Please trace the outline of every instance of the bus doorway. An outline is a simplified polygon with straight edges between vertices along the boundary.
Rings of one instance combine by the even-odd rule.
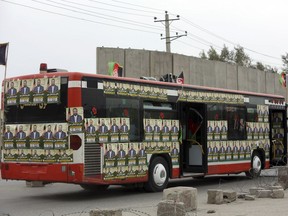
[[[181,121],[183,130],[182,139],[181,151],[182,153],[180,158],[182,166],[182,173],[184,176],[189,175],[193,176],[193,174],[199,175],[203,174],[207,172],[207,161],[206,130],[206,119],[205,115],[206,111],[206,107],[205,104],[195,103],[183,103],[180,105],[181,113]]]

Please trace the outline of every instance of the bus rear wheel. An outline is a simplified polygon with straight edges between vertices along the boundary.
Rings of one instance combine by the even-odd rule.
[[[102,191],[106,190],[109,186],[110,185],[104,185],[88,184],[80,184],[80,185],[84,190],[91,191]]]
[[[247,173],[246,171],[246,176],[250,177],[251,178],[256,178],[260,176],[261,171],[262,167],[262,163],[261,158],[258,152],[254,152],[256,153],[253,153],[251,163],[251,168]]]
[[[158,192],[162,191],[167,187],[169,176],[168,165],[166,160],[162,157],[157,157],[153,159],[149,167],[149,171],[148,182],[147,181],[144,185],[144,189],[149,192]]]

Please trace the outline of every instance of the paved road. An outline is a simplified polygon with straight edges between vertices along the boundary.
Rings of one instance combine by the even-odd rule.
[[[129,208],[125,215],[156,215],[156,206],[162,197],[162,193],[147,193],[140,189],[130,188],[119,186],[110,186],[107,191],[99,193],[84,191],[79,185],[61,184],[51,184],[38,188],[32,188],[26,187],[25,181],[8,181],[0,180],[0,216],[4,215],[15,216],[48,216],[53,215],[58,216],[67,215],[71,216],[78,215],[88,215],[89,210],[98,208],[102,209]],[[207,201],[207,189],[215,188],[230,189],[238,191],[247,191],[249,187],[269,184],[276,179],[273,177],[263,177],[257,180],[250,180],[243,176],[233,175],[235,176],[212,176],[199,180],[192,180],[192,178],[170,182],[168,187],[181,186],[186,186],[198,188],[198,203],[200,212],[190,215],[200,215],[202,208],[202,213],[206,215],[206,210],[203,206]]]

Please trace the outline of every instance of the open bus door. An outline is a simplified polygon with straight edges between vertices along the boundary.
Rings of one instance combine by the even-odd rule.
[[[287,163],[287,130],[286,115],[286,111],[284,110],[270,110],[269,114],[270,128],[270,162],[272,166],[279,166],[286,165]]]
[[[180,157],[182,168],[182,175],[202,175],[207,172],[207,148],[206,141],[207,143],[206,136],[206,115],[205,117],[206,109],[206,105],[198,103],[180,103],[181,115],[181,120],[183,131],[182,137],[181,154],[181,159]]]

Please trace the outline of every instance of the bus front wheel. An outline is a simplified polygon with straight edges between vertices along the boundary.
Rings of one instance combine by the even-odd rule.
[[[260,175],[262,167],[262,163],[261,158],[258,152],[254,152],[256,153],[253,153],[251,163],[251,168],[247,173],[246,171],[246,176],[253,178],[261,176]]]
[[[149,171],[148,182],[145,183],[144,188],[146,191],[153,192],[158,192],[162,191],[167,187],[169,176],[168,165],[166,160],[162,157],[157,157],[153,159],[149,167]]]

